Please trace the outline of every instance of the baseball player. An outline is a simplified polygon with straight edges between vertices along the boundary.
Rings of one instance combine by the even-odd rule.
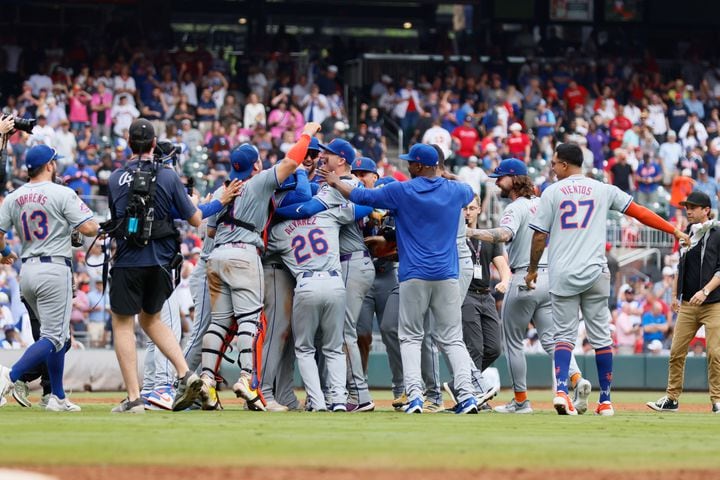
[[[347,411],[346,362],[343,352],[343,331],[346,297],[344,284],[340,276],[339,237],[341,226],[355,220],[354,208],[351,204],[322,211],[309,219],[287,220],[276,225],[272,230],[269,246],[278,252],[296,280],[293,304],[293,333],[295,341],[295,351],[301,376],[307,392],[306,411],[325,411],[326,405],[315,356],[315,338],[318,328],[322,333],[322,351],[327,370],[327,384],[329,392],[330,410],[334,412]]]
[[[373,259],[373,263],[375,270],[375,276],[373,284],[365,297],[358,317],[357,326],[358,347],[364,372],[367,372],[367,366],[369,353],[372,342],[372,327],[375,310],[375,297],[379,295],[381,305],[377,304],[377,309],[382,311],[392,286],[396,281],[395,279],[387,289],[384,283],[378,285],[378,275],[385,273],[386,267],[379,270],[377,260]],[[374,188],[375,184],[379,177],[375,162],[367,157],[360,157],[352,162],[351,173],[358,178],[366,188]],[[369,217],[363,226],[363,234],[366,244],[368,235],[373,235],[372,227],[378,223]],[[381,288],[380,293],[375,287]],[[381,314],[376,318],[381,319]]]
[[[487,230],[470,229],[467,237],[490,243],[506,243],[510,268],[513,273],[508,290],[505,295],[501,314],[505,353],[507,357],[508,367],[514,390],[514,398],[505,405],[495,407],[495,412],[525,414],[533,411],[527,396],[526,374],[527,365],[522,343],[530,320],[537,330],[544,350],[552,357],[554,349],[554,328],[548,283],[547,254],[543,254],[539,264],[537,288],[529,291],[524,282],[524,276],[527,270],[532,232],[528,227],[529,221],[536,212],[540,200],[535,195],[535,188],[527,173],[525,162],[513,158],[503,160],[489,177],[495,178],[502,197],[512,200],[504,212],[498,228]],[[573,355],[569,367],[570,379],[575,392],[573,403],[579,414],[583,414],[587,409],[587,399],[591,391],[591,383],[582,377]]]
[[[212,218],[208,223],[208,235],[215,239],[215,246],[208,260],[208,278],[212,308],[212,322],[203,339],[202,380],[208,389],[216,386],[215,380],[223,344],[234,336],[233,328],[237,327],[239,355],[241,374],[233,389],[237,395],[244,398],[251,409],[266,410],[254,376],[258,368],[255,344],[256,335],[260,326],[264,295],[264,282],[260,254],[265,247],[262,235],[270,215],[269,210],[273,193],[296,169],[305,158],[310,139],[321,128],[318,124],[311,122],[305,125],[301,138],[288,152],[286,158],[268,170],[261,170],[257,152],[251,145],[241,145],[232,152],[230,178],[244,181],[241,191],[230,208]]]
[[[423,326],[425,314],[430,311],[435,319],[432,326],[435,343],[447,354],[454,377],[458,403],[454,412],[460,414],[477,413],[477,402],[474,397],[470,377],[471,359],[462,340],[461,315],[461,298],[458,284],[457,225],[461,209],[472,199],[473,192],[470,186],[440,178],[437,171],[438,155],[433,147],[417,143],[400,159],[408,160],[412,181],[393,183],[381,189],[353,188],[341,180],[335,173],[324,171],[327,182],[354,203],[393,210],[395,215],[399,257],[400,303],[399,333],[403,363],[404,382],[409,402],[405,413],[423,413],[423,391],[421,377],[421,346],[424,336]]]
[[[353,411],[373,411],[374,406],[365,377],[357,339],[357,324],[363,300],[373,283],[375,272],[368,249],[365,244],[360,224],[352,223],[343,226],[340,233],[340,256],[343,278],[348,294],[346,301],[346,320],[343,335],[347,353],[349,402]],[[337,173],[345,182],[354,187],[360,185],[360,181],[351,175],[351,164],[355,161],[356,151],[349,142],[336,138],[327,145],[319,145],[323,152],[321,156],[325,170]],[[288,218],[295,219],[305,218],[326,209],[346,204],[347,200],[336,190],[324,184],[312,201],[292,209],[278,209],[278,213]]]
[[[57,170],[57,151],[45,145],[36,145],[25,154],[30,181],[8,195],[0,207],[0,253],[4,264],[12,264],[18,256],[11,252],[5,241],[5,235],[13,226],[22,242],[20,284],[24,299],[42,323],[40,339],[28,348],[20,359],[10,368],[0,366],[0,398],[4,397],[25,372],[42,362],[46,362],[50,378],[52,393],[47,403],[46,410],[60,412],[78,412],[81,408],[66,398],[63,386],[63,377],[65,353],[70,335],[69,323],[72,304],[71,231],[76,229],[86,236],[95,236],[99,228],[90,210],[70,188],[53,183]]]
[[[140,397],[144,400],[146,409],[154,409],[171,410],[175,395],[173,384],[174,378],[174,368],[168,358],[159,351],[152,339],[147,339],[143,381]],[[223,187],[211,201],[205,204],[197,205],[204,219],[215,214],[232,201],[238,193],[241,185],[239,181],[233,180]],[[175,290],[165,302],[160,313],[161,320],[170,330],[179,344],[182,334],[182,323],[180,315],[180,309]],[[199,315],[194,323],[194,335],[189,342],[183,355],[187,362],[189,357],[194,357],[194,365],[187,364],[190,371],[196,371],[200,353],[197,338],[201,329],[207,330],[207,323],[204,315],[209,316],[209,305],[203,306],[200,301],[200,307],[196,311]],[[165,168],[173,169],[176,162],[175,146],[167,141],[159,141],[156,147],[156,151],[159,155],[158,161],[162,163]],[[170,213],[173,218],[181,218],[177,211],[172,207]],[[214,394],[214,408],[222,407]]]
[[[275,244],[269,244],[262,259],[265,284],[264,309],[267,322],[265,340],[263,344],[261,390],[268,411],[279,412],[299,409],[299,403],[293,390],[295,357],[293,336],[290,326],[292,314],[293,292],[295,285],[295,279],[283,262],[280,252],[274,250]],[[312,198],[312,188],[305,169],[308,164],[314,170],[317,157],[318,141],[313,138],[303,163],[289,179],[274,193],[273,202],[281,208],[306,202]],[[314,160],[311,152],[315,149]]]
[[[610,334],[610,314],[608,307],[610,276],[604,251],[606,235],[606,218],[609,210],[619,211],[635,218],[646,225],[672,234],[684,244],[689,243],[688,236],[649,210],[633,202],[630,196],[615,186],[602,183],[582,175],[583,154],[579,146],[573,143],[566,143],[557,146],[550,166],[559,180],[544,191],[535,214],[528,225],[535,231],[532,239],[529,265],[525,279],[527,287],[535,289],[537,285],[539,265],[549,237],[549,286],[555,330],[554,336],[555,344],[554,358],[557,393],[552,402],[559,415],[578,415],[577,410],[568,396],[570,359],[577,336],[580,309],[583,315],[588,339],[594,349],[600,387],[599,401],[596,414],[606,416],[615,415],[611,400],[612,362],[612,342]]]

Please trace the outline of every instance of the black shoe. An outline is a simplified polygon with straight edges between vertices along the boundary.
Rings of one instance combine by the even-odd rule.
[[[712,408],[712,412],[716,414],[720,414],[720,402],[715,402],[717,403],[713,403]]]
[[[677,400],[672,400],[665,396],[654,402],[647,402],[646,405],[650,408],[656,411],[661,412],[677,412],[679,409],[679,405]]]

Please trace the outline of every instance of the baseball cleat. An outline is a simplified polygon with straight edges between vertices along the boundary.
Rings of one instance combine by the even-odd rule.
[[[203,383],[201,387],[199,399],[201,403],[201,408],[204,410],[224,410],[220,402],[214,382],[206,376],[202,374],[201,379]]]
[[[141,398],[131,401],[126,398],[117,406],[112,409],[111,413],[143,414],[145,413],[145,407],[144,400]],[[49,405],[49,399],[48,402]]]
[[[32,405],[29,399],[30,390],[27,383],[21,380],[17,380],[14,384],[13,388],[12,395],[16,402],[21,406],[29,409]]]
[[[183,377],[178,379],[176,387],[176,392],[172,407],[172,411],[181,411],[189,408],[200,395],[200,391],[202,387],[203,383],[198,375],[188,370]]]
[[[595,411],[596,414],[602,416],[614,416],[614,409],[610,401],[606,401],[599,404]]]
[[[532,414],[533,412],[529,399],[519,403],[513,398],[512,400],[505,405],[498,406],[494,408],[494,411],[498,413],[509,414]]]
[[[348,411],[346,404],[342,403],[335,403],[330,405],[330,409],[329,410],[334,413],[344,413]]]
[[[408,398],[404,392],[402,395],[393,399],[392,403],[392,407],[397,411],[402,411],[404,407],[408,402]]]
[[[712,413],[716,414],[720,414],[720,402],[714,402],[712,406]]]
[[[496,385],[492,385],[488,390],[480,393],[475,396],[476,401],[478,406],[482,406],[488,401],[496,396],[500,389],[500,387]]]
[[[10,378],[10,368],[0,365],[0,397],[5,397],[10,391],[13,387],[13,383]]]
[[[591,384],[586,378],[581,378],[577,383],[575,387],[574,392],[573,405],[580,415],[584,414],[587,410],[588,406],[588,398],[592,390]]]
[[[347,411],[351,413],[355,413],[370,412],[374,411],[375,407],[374,402],[370,401],[359,404],[347,403]]]
[[[553,400],[553,404],[555,409],[559,415],[578,415],[578,411],[574,408],[573,404],[568,396],[568,394],[562,391],[558,391],[554,399]]]
[[[441,412],[445,410],[444,404],[442,402],[438,404],[430,400],[426,400],[423,404],[423,412],[428,413],[437,413]]]
[[[148,403],[163,410],[172,410],[175,393],[173,388],[169,385],[159,387],[148,393],[145,399],[147,403]]]
[[[478,407],[478,413],[489,413],[493,412],[493,407],[487,402],[479,406]]]
[[[45,406],[46,411],[59,412],[81,412],[81,407],[71,402],[68,398],[60,399],[56,395],[51,395],[49,399],[46,408]]]
[[[423,400],[420,398],[415,398],[408,403],[404,410],[404,413],[409,414],[419,414],[423,413]]]
[[[266,411],[266,408],[262,399],[257,389],[252,389],[250,385],[250,381],[248,377],[244,375],[241,375],[237,382],[233,386],[233,390],[237,397],[245,399],[250,410],[257,411]]]
[[[269,412],[286,412],[290,409],[286,406],[281,404],[274,400],[267,401],[265,409]]]
[[[655,402],[647,402],[646,405],[653,410],[660,412],[679,412],[679,404],[677,400],[670,400],[668,396],[664,396]]]
[[[454,407],[454,414],[478,414],[478,406],[477,402],[475,398],[471,396],[462,402],[458,404]]]
[[[444,382],[442,385],[443,389],[448,395],[450,399],[453,404],[457,404],[458,403],[455,397],[455,394],[453,390],[453,386],[448,382]]]

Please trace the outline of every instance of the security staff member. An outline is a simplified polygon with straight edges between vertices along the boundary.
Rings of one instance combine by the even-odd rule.
[[[477,368],[482,371],[489,367],[499,356],[501,352],[501,335],[500,320],[490,288],[490,263],[494,265],[499,272],[501,281],[496,286],[496,290],[504,294],[507,289],[511,274],[502,244],[484,242],[476,239],[467,239],[471,251],[474,268],[473,278],[462,306],[462,320],[464,341]],[[479,197],[475,196],[465,209],[465,217],[470,228],[476,228],[480,207]]]
[[[146,245],[141,247],[119,234],[117,238],[117,250],[111,272],[110,299],[115,350],[128,394],[127,399],[113,409],[114,413],[144,413],[144,406],[140,395],[137,372],[136,340],[134,330],[134,316],[139,315],[139,324],[157,347],[172,363],[179,375],[177,391],[173,406],[173,410],[181,410],[190,406],[198,395],[202,384],[198,376],[189,371],[180,346],[171,331],[159,318],[162,306],[173,291],[174,283],[170,265],[178,251],[177,237],[173,235],[150,239]],[[131,124],[129,131],[129,145],[133,153],[128,165],[113,172],[109,179],[109,201],[111,212],[117,223],[123,222],[131,193],[131,183],[136,170],[149,171],[156,169],[153,228],[160,227],[162,222],[168,223],[171,208],[196,228],[201,224],[202,215],[188,195],[176,172],[153,164],[153,151],[156,145],[156,138],[152,124],[144,119],[138,119]]]

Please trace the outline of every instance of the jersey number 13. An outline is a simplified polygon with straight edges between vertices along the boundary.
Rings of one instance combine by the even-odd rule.
[[[24,237],[26,241],[31,241],[33,236],[38,240],[44,240],[48,235],[48,221],[46,213],[41,210],[36,210],[28,215],[27,212],[23,212],[21,216]]]

